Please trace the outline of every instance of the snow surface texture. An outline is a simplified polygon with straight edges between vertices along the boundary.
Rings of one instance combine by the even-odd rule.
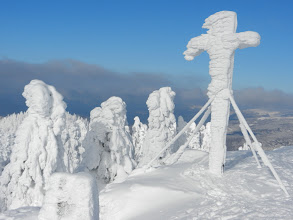
[[[43,206],[40,211],[38,218],[40,220],[52,220],[56,219],[65,220],[99,220],[99,206],[98,191],[95,179],[89,174],[85,173],[67,174],[69,173],[54,173],[50,178],[48,190],[47,190]]]
[[[229,11],[220,11],[208,17],[202,27],[208,29],[207,34],[203,34],[190,40],[184,53],[186,60],[192,60],[206,50],[210,57],[209,73],[212,79],[208,89],[208,95],[210,98],[217,95],[211,105],[211,144],[209,164],[210,171],[215,174],[222,175],[226,156],[226,137],[230,107],[230,101],[226,95],[219,92],[225,89],[232,90],[232,81],[234,62],[234,55],[237,48],[241,49],[249,47],[255,47],[259,45],[260,41],[260,37],[258,33],[249,31],[240,33],[236,33],[237,23],[237,16],[235,12]]]
[[[175,165],[161,167],[143,172],[143,170],[136,170],[128,178],[125,182],[109,184],[100,194],[100,218],[104,220],[133,220],[137,219],[142,220],[146,219],[159,220],[192,219],[231,219],[235,220],[242,219],[293,219],[293,197],[285,197],[268,168],[258,169],[255,161],[250,151],[241,151],[227,152],[227,160],[225,168],[225,173],[222,178],[210,174],[208,167],[208,153],[191,149],[187,149],[179,161]],[[267,152],[269,158],[277,168],[281,178],[291,194],[293,193],[293,147],[284,147],[273,151]]]
[[[147,125],[143,124],[140,120],[138,116],[137,115],[134,119],[134,123],[132,127],[132,140],[134,147],[135,157],[135,161],[137,161],[137,162],[141,160],[143,156],[142,148],[145,140],[146,132],[148,128]]]
[[[62,147],[61,132],[64,127],[64,116],[66,105],[63,101],[63,97],[56,91],[54,87],[50,86],[39,80],[32,80],[29,84],[25,86],[23,94],[26,100],[26,105],[28,106],[27,115],[19,127],[16,133],[15,145],[13,146],[9,164],[4,169],[0,179],[0,198],[2,210],[16,208],[24,206],[40,206],[43,200],[44,190],[51,174],[63,166],[57,151]]]
[[[9,160],[11,152],[11,146],[13,146],[15,141],[15,134],[19,126],[22,122],[25,117],[26,117],[26,113],[21,112],[18,114],[12,114],[0,119],[0,176],[1,174],[3,169],[9,162]]]
[[[110,183],[100,194],[100,219],[105,220],[154,220],[229,219],[233,220],[252,219],[278,219],[286,220],[293,219],[293,197],[285,197],[268,168],[256,169],[257,165],[250,151],[228,151],[224,175],[221,179],[216,176],[211,176],[208,170],[208,153],[190,149],[186,149],[186,151],[177,163],[170,166],[162,166],[156,169],[152,168],[146,172],[142,170],[136,170],[122,183]],[[291,195],[293,194],[293,146],[266,152],[269,158],[277,169],[280,176]],[[0,213],[0,219],[22,219],[37,220],[39,208],[27,207]]]
[[[174,114],[173,114],[175,106],[173,100],[175,96],[175,92],[169,87],[164,87],[151,93],[148,98],[147,103],[148,108],[149,112],[148,124],[148,128],[145,139],[142,149],[142,158],[139,162],[140,166],[147,164],[151,160],[165,147],[166,143],[172,139],[176,134],[176,120]],[[168,149],[168,151],[160,157],[164,158],[176,149]]]
[[[131,137],[126,128],[127,127],[126,114],[126,104],[118,97],[112,97],[102,103],[100,107],[93,109],[90,114],[90,129],[86,136],[85,140],[82,142],[85,149],[84,158],[84,163],[86,167],[92,174],[96,176],[98,183],[108,183],[114,180],[119,181],[124,180],[127,176],[135,167],[134,156],[134,148],[132,142]]]

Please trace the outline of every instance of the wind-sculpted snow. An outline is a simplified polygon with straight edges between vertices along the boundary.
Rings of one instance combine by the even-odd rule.
[[[40,206],[43,200],[44,190],[52,173],[63,167],[62,159],[58,153],[62,147],[61,132],[64,127],[64,116],[66,105],[63,101],[63,97],[57,92],[53,86],[50,86],[39,80],[32,80],[24,89],[23,95],[26,100],[26,104],[28,107],[27,116],[19,127],[16,133],[15,145],[13,146],[9,164],[4,169],[0,181],[1,210],[16,208],[23,206]]]
[[[143,156],[142,147],[145,140],[146,133],[147,129],[147,125],[143,124],[140,120],[138,116],[137,115],[134,119],[135,122],[134,123],[132,127],[132,141],[134,146],[135,158],[136,162],[139,163]]]
[[[206,50],[210,57],[209,69],[209,73],[211,77],[211,82],[208,88],[208,96],[211,98],[216,95],[217,95],[211,105],[211,137],[210,162],[210,171],[218,175],[222,174],[225,162],[226,146],[226,137],[230,107],[230,102],[226,94],[220,92],[225,89],[232,90],[232,81],[234,62],[234,55],[237,48],[241,49],[249,47],[255,47],[259,45],[260,41],[260,37],[258,33],[249,31],[240,33],[236,33],[237,23],[237,16],[235,12],[229,11],[221,11],[209,16],[202,27],[208,29],[207,34],[203,34],[190,40],[184,53],[186,60],[192,60]]]
[[[44,204],[40,211],[38,218],[40,220],[53,220],[57,219],[68,220],[99,220],[99,206],[98,191],[97,187],[96,182],[92,176],[86,173],[78,173],[74,174],[62,173],[54,173],[50,179],[49,186],[44,199]]]
[[[19,126],[22,122],[26,116],[26,113],[21,112],[17,114],[12,114],[0,119],[0,176],[1,174],[3,169],[9,162],[9,160],[11,152],[11,148],[14,144],[15,140],[15,134]]]
[[[93,109],[90,114],[90,129],[83,143],[85,149],[84,158],[84,163],[88,170],[90,170],[97,178],[98,182],[108,183],[114,180],[119,181],[125,178],[135,167],[133,146],[130,135],[125,128],[127,126],[126,115],[126,104],[118,97],[112,97],[102,103],[100,107]]]
[[[148,108],[149,112],[148,124],[148,128],[142,150],[143,155],[139,165],[144,165],[154,158],[156,154],[164,148],[167,142],[173,138],[176,134],[176,120],[174,114],[173,114],[175,106],[173,100],[175,96],[175,92],[169,87],[164,87],[151,93],[148,98],[147,103]],[[174,149],[170,149],[161,157],[164,158],[168,154],[172,153]]]

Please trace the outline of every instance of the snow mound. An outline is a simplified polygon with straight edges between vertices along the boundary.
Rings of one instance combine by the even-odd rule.
[[[44,204],[40,211],[39,216],[38,215],[39,220],[50,220],[54,219],[71,220],[99,220],[99,208],[98,191],[96,183],[94,179],[90,174],[84,173],[69,174],[67,173],[54,173],[50,179],[49,187],[46,193],[44,200]]]

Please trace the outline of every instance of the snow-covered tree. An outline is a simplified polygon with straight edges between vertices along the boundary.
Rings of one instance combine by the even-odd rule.
[[[201,133],[201,150],[209,152],[210,151],[211,143],[211,122],[208,122],[205,127],[206,128],[200,131]]]
[[[9,160],[11,152],[11,148],[14,144],[16,131],[23,120],[26,116],[26,113],[21,112],[17,114],[14,114],[16,113],[7,116],[0,119],[0,176],[2,172],[2,170],[9,162]]]
[[[244,145],[242,147],[241,145],[238,149],[239,151],[244,150],[244,151],[249,150],[250,150],[249,146],[246,142],[242,144]]]
[[[62,153],[63,157],[64,169],[66,172],[73,173],[80,168],[81,163],[82,159],[82,154],[83,154],[85,150],[82,146],[82,142],[84,139],[88,131],[88,121],[79,116],[75,115],[71,115],[70,113],[66,112],[65,116],[65,128],[62,132],[61,139],[62,137],[62,143],[64,147],[63,150],[65,151]]]
[[[173,100],[175,96],[175,92],[169,87],[164,87],[155,91],[150,94],[146,103],[148,107],[149,113],[148,124],[148,128],[142,150],[143,157],[140,162],[140,165],[144,165],[154,158],[156,154],[164,148],[167,142],[171,140],[176,134],[176,120],[174,114],[173,114],[175,106]],[[173,149],[169,149],[160,157],[163,158],[173,152]]]
[[[28,106],[27,115],[19,127],[16,133],[15,145],[13,146],[9,164],[4,169],[0,179],[0,202],[2,210],[17,208],[23,206],[38,206],[42,205],[44,190],[52,173],[63,167],[59,151],[62,146],[61,133],[64,126],[65,111],[66,105],[63,101],[63,97],[59,94],[53,86],[50,86],[39,80],[32,80],[24,89],[23,95],[26,100],[26,105]]]
[[[144,142],[147,129],[147,125],[143,124],[140,120],[138,116],[137,115],[134,119],[135,122],[134,123],[132,127],[132,140],[134,147],[135,155],[135,159],[138,164],[139,162],[143,156],[142,153],[142,146]]]
[[[188,145],[189,148],[194,149],[206,151],[209,151],[210,141],[211,136],[210,131],[210,122],[207,123],[205,127],[203,124],[199,131],[200,132],[194,133],[196,127],[196,123],[194,122],[193,122],[190,127],[182,136],[178,139],[177,143],[179,147],[183,145],[192,137]],[[177,133],[181,131],[185,126],[188,122],[185,122],[182,116],[179,116],[178,119]]]
[[[84,164],[89,171],[96,176],[98,183],[102,184],[104,183],[108,183],[114,180],[118,181],[125,178],[135,167],[133,146],[130,134],[124,127],[127,127],[126,112],[126,104],[118,97],[112,97],[102,103],[100,107],[93,109],[90,114],[90,128],[83,143],[85,149],[84,158]]]
[[[194,149],[200,149],[201,147],[201,138],[200,131],[196,133],[194,133],[194,132],[196,128],[196,124],[197,123],[193,122],[190,127],[189,133],[189,137],[193,136],[192,137],[192,138],[189,144],[189,148]]]

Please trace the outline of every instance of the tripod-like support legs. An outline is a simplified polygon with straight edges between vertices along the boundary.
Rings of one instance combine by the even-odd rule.
[[[229,98],[238,118],[240,123],[240,127],[246,142],[249,146],[258,165],[258,167],[262,167],[261,166],[256,153],[257,152],[260,157],[265,165],[270,169],[273,175],[277,181],[280,187],[288,197],[289,195],[286,189],[274,168],[268,159],[260,144],[256,138],[238,107],[231,93],[227,91]],[[212,97],[201,109],[186,125],[171,141],[167,143],[166,147],[161,150],[147,165],[145,168],[149,168],[154,161],[168,148],[175,143],[175,142],[190,126],[204,111],[205,113],[202,118],[193,133],[197,133],[208,117],[210,113],[210,105],[213,101],[216,96]],[[192,135],[185,144],[181,146],[178,150],[167,162],[170,164],[175,163],[181,156],[193,137]],[[252,144],[249,134],[254,142]],[[208,107],[208,110],[205,112],[205,111]]]

